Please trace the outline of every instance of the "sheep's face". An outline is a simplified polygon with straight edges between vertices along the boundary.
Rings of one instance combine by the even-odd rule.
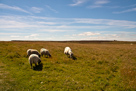
[[[51,55],[48,56],[51,57]]]
[[[70,52],[70,58],[74,57],[73,56],[73,52]]]
[[[39,58],[38,64],[42,63],[41,62],[41,60]]]
[[[28,58],[31,54],[31,52],[30,48],[27,52],[27,53]]]

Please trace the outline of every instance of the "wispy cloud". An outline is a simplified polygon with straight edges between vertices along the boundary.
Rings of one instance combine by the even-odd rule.
[[[94,0],[93,4],[87,7],[90,8],[99,8],[104,6],[102,5],[109,3],[111,1],[107,0]]]
[[[119,20],[105,19],[101,19],[83,18],[55,18],[47,17],[29,16],[6,16],[0,15],[0,40],[12,40],[17,39],[24,40],[46,40],[51,38],[51,36],[53,36],[51,40],[64,40],[71,39],[69,40],[90,39],[113,39],[120,40],[127,37],[124,35],[128,33],[119,33],[115,30],[116,31],[112,31],[117,28],[122,30],[123,29],[130,30],[134,30],[136,27],[136,22],[132,21]],[[132,33],[130,33],[128,34],[136,34],[136,32]],[[109,32],[104,32],[102,31],[107,31]],[[70,35],[68,36],[63,36],[65,35]],[[131,37],[133,35],[129,36]],[[133,38],[129,39],[132,40],[132,39]],[[103,35],[106,34],[108,35]],[[135,38],[134,35],[133,37]],[[74,37],[73,35],[74,33]]]
[[[40,12],[44,9],[36,7],[32,7],[30,10],[35,13],[42,13]]]
[[[14,10],[26,13],[31,14],[31,13],[19,7],[15,6],[11,6],[4,4],[0,3],[0,7],[1,9],[5,9]]]
[[[130,12],[136,12],[136,8],[132,8],[130,9],[129,9],[122,11],[117,12],[113,12],[114,14],[118,14]]]
[[[47,30],[56,31],[60,31],[58,30],[62,31],[62,30],[64,31],[68,29],[70,30],[87,29],[105,29],[118,27],[123,28],[128,28],[133,29],[131,28],[136,28],[136,22],[132,21],[120,20],[104,19],[99,19],[83,18],[54,18],[42,17],[26,16],[0,16],[0,29],[9,29],[11,30],[16,28],[16,29],[21,31],[21,30],[25,28],[30,29],[35,29],[35,30],[37,29],[47,31]],[[82,27],[81,25],[82,23]]]
[[[82,36],[89,36],[96,35],[100,35],[100,33],[87,32],[83,32],[85,33],[81,33],[77,35]]]
[[[131,41],[129,40],[134,41],[136,40],[136,38],[132,37],[131,37],[133,32],[129,32],[125,33],[126,32],[121,32],[117,31],[119,32],[115,31],[117,32],[110,31],[106,32],[106,31],[102,33],[100,33],[100,31],[96,33],[92,32],[85,32],[78,34],[73,34],[73,37],[81,40],[126,40]]]
[[[69,31],[67,30],[58,29],[52,28],[54,29],[43,29],[38,31],[50,32],[60,32]]]
[[[109,3],[109,1],[107,0],[95,0],[94,4],[101,5]]]
[[[136,22],[131,21],[119,20],[101,19],[82,18],[52,18],[44,17],[26,16],[0,16],[0,30],[2,30],[4,31],[0,31],[0,35],[4,36],[9,36],[11,40],[16,39],[20,39],[25,40],[23,39],[29,40],[33,40],[50,39],[51,34],[52,35],[55,36],[51,39],[54,40],[56,40],[56,38],[60,39],[61,40],[71,39],[72,40],[86,39],[92,40],[90,39],[97,40],[97,39],[100,40],[105,39],[105,40],[109,39],[110,40],[123,40],[124,38],[128,39],[127,37],[131,37],[133,33],[134,35],[136,32],[131,33],[127,32],[112,31],[111,29],[116,28],[118,27],[119,29],[130,28],[128,29],[136,28]],[[57,38],[59,37],[60,37],[59,33],[61,34],[64,33],[61,37],[65,37],[63,38]],[[0,37],[0,40],[5,40],[3,39],[7,37]],[[5,33],[5,28],[8,33]],[[70,36],[63,36],[66,34]],[[105,32],[101,30],[105,30],[107,32]],[[133,40],[131,39],[129,39],[129,40]],[[66,23],[69,22],[71,23]],[[109,32],[108,30],[109,28]],[[45,36],[46,34],[46,38]],[[126,36],[127,34],[128,36]],[[98,31],[99,30],[101,31]],[[47,37],[48,36],[50,37]]]
[[[21,36],[11,35],[10,37],[17,38]]]
[[[121,7],[120,5],[121,8],[131,8],[136,7],[136,4],[133,4],[131,5]]]
[[[116,27],[114,26],[118,27],[117,26],[119,27],[130,28],[136,28],[136,22],[123,20],[119,20],[105,19],[90,19],[92,18],[88,19],[83,19],[85,18],[82,19],[81,17],[80,19],[76,19],[74,20],[78,23],[82,23],[86,24],[84,23],[89,24],[99,24],[97,25],[101,24],[104,25],[102,24],[111,26]]]
[[[51,22],[41,21],[36,22],[39,24],[48,25],[55,25],[57,23],[53,22]]]
[[[28,39],[32,39],[30,38],[34,39],[38,39],[37,36],[38,38],[39,34],[30,34],[32,35],[24,36],[24,38]]]
[[[46,7],[47,8],[55,13],[57,13],[59,12],[48,5],[45,5]]]
[[[73,0],[74,3],[72,4],[68,4],[71,6],[78,6],[88,1],[89,0]]]

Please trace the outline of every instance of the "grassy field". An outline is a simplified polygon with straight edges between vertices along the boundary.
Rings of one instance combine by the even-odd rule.
[[[70,91],[75,90],[80,91],[136,91],[136,44],[126,43],[122,43],[118,42],[114,43],[115,42],[109,43],[111,42],[105,43],[91,43],[87,42],[83,43],[77,42],[0,42],[0,91],[65,91],[69,90]],[[41,57],[42,63],[37,67],[33,67],[35,68],[31,69],[28,59],[26,51],[31,48],[39,50],[38,51],[42,48],[47,48],[50,52],[52,56],[52,58]],[[71,47],[75,57],[75,60],[69,58],[63,53],[64,49],[67,46]],[[33,66],[35,66],[34,63]]]

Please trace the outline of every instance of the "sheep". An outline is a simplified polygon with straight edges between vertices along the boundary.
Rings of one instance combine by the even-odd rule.
[[[38,62],[38,66],[41,62],[41,60],[37,54],[31,54],[28,59],[32,70],[32,63],[36,63],[35,64],[36,67]]]
[[[43,48],[40,50],[41,56],[45,55],[46,57],[46,55],[50,57],[51,57],[51,55],[47,49]]]
[[[64,54],[69,55],[70,55],[70,58],[73,58],[73,53],[70,48],[71,47],[65,47],[64,52]]]
[[[29,49],[27,50],[27,54],[28,58],[31,54],[37,54],[40,58],[40,53],[35,49]]]

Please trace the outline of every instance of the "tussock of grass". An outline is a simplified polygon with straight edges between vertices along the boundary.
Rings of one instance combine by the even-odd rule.
[[[80,90],[91,91],[93,90],[98,91],[102,90],[103,91],[113,91],[128,90],[132,91],[136,90],[136,45],[134,44],[133,46],[129,44],[94,44],[85,43],[83,44],[71,42],[70,43],[54,42],[0,42],[0,90],[3,91],[9,90],[12,91],[29,91],[27,90],[33,91],[33,90],[37,91],[41,91],[50,90],[48,91],[57,90]],[[34,63],[33,65],[33,69],[32,70],[28,61],[28,57],[26,55],[26,50],[31,48],[36,49],[40,51],[41,48],[47,48],[50,52],[52,56],[52,58],[41,57],[42,63],[39,65],[35,67]],[[67,46],[71,47],[72,50],[74,54],[74,59],[69,58],[63,53],[64,49]]]

